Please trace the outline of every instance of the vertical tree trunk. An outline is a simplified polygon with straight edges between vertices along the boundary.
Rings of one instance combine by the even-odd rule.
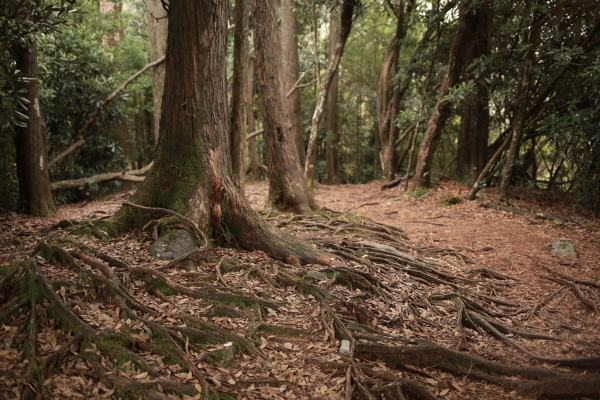
[[[520,149],[524,125],[527,113],[529,92],[532,76],[533,67],[536,51],[536,47],[540,39],[540,29],[539,16],[535,15],[531,20],[527,40],[529,47],[525,56],[524,64],[522,69],[519,83],[517,89],[515,111],[512,123],[511,141],[510,146],[502,174],[502,180],[500,190],[500,199],[508,199],[508,189],[511,181],[514,164]]]
[[[306,182],[303,178],[291,122],[287,107],[282,107],[285,101],[281,83],[281,50],[276,19],[275,6],[273,0],[254,0],[253,19],[254,36],[257,61],[257,71],[264,130],[269,181],[269,203],[274,207],[282,211],[291,211],[297,213],[304,213],[317,208],[317,203],[309,190]]]
[[[16,150],[17,175],[19,183],[19,195],[23,204],[24,211],[29,215],[46,217],[56,215],[57,209],[54,203],[50,188],[46,143],[46,128],[41,117],[39,95],[37,52],[37,47],[33,44],[28,47],[21,47],[15,48],[16,68],[22,72],[24,77],[31,79],[27,84],[27,97],[29,104],[27,113],[28,119],[26,127],[18,127],[15,132],[14,138]]]
[[[170,2],[169,16],[165,94],[161,122],[161,129],[155,162],[145,181],[133,197],[132,202],[139,205],[170,209],[188,217],[212,241],[232,240],[245,249],[262,251],[273,256],[290,262],[317,263],[330,263],[323,253],[273,227],[257,215],[233,183],[229,150],[226,70],[228,2],[208,0],[179,0]],[[128,222],[135,222],[137,210],[124,207],[116,216],[120,227],[126,227]]]
[[[468,177],[471,181],[475,181],[487,163],[487,152],[489,133],[489,112],[488,108],[489,98],[489,91],[486,86],[485,79],[489,76],[489,72],[485,71],[475,79],[477,91],[463,100],[461,106],[461,123],[458,144],[458,151],[455,170],[458,177]],[[473,60],[482,56],[489,56],[491,48],[492,22],[492,9],[490,1],[486,1],[475,6],[471,12],[465,13],[466,25],[469,30],[468,37],[464,52],[463,71],[463,78],[466,82],[471,78],[468,69]]]
[[[281,0],[281,26],[280,24],[282,55],[282,73],[283,93],[287,93],[293,86],[299,77],[299,56],[298,51],[297,18],[294,0]],[[304,165],[306,154],[304,146],[304,140],[302,118],[301,95],[301,91],[295,90],[286,100],[291,118],[292,128],[301,165]]]
[[[330,86],[344,51],[346,40],[351,32],[355,0],[344,0],[341,5],[340,20],[340,33],[335,48],[333,56],[330,61],[321,81],[320,84],[316,107],[313,116],[305,166],[305,175],[309,185],[311,188],[314,178],[317,158],[318,146],[318,136],[323,121],[324,109],[328,96]]]
[[[340,184],[339,171],[340,167],[338,146],[339,144],[339,118],[338,95],[338,91],[339,71],[336,70],[332,80],[328,95],[327,114],[326,156],[326,171],[327,179],[326,183],[331,184]],[[332,12],[330,20],[329,51],[329,59],[331,60],[335,53],[336,40],[339,36],[339,22],[337,13]]]
[[[249,133],[255,132],[254,101],[254,94],[253,90],[254,84],[254,67],[255,61],[254,57],[250,57],[248,61],[247,99],[247,120]],[[260,162],[256,142],[256,137],[252,137],[248,142],[248,150],[250,158],[250,178],[254,181],[259,181],[261,176],[260,169]]]
[[[247,82],[248,74],[247,69],[248,47],[248,32],[250,5],[248,0],[236,0],[234,12],[234,59],[232,93],[232,105],[230,131],[230,136],[233,176],[234,182],[239,189],[241,193],[244,193],[244,184],[246,164],[246,145],[247,113],[246,109],[247,105]]]
[[[381,145],[380,157],[384,176],[387,181],[391,181],[395,178],[396,162],[396,142],[399,133],[399,129],[395,122],[397,116],[400,108],[401,92],[400,82],[396,80],[399,70],[399,64],[398,60],[401,41],[406,37],[406,30],[404,26],[404,1],[400,0],[396,5],[396,16],[397,20],[396,31],[392,37],[388,46],[384,60],[384,64],[379,78],[377,92],[377,110],[379,126],[379,138]]]
[[[417,187],[430,187],[431,169],[434,155],[447,119],[450,114],[451,108],[451,103],[443,100],[448,94],[451,87],[458,83],[462,67],[463,56],[462,51],[468,38],[467,34],[469,30],[466,24],[465,14],[470,11],[470,2],[466,2],[460,4],[459,13],[459,19],[457,28],[450,51],[448,66],[445,78],[441,86],[437,101],[430,117],[427,128],[420,146],[415,171],[415,175],[410,187],[412,191]]]
[[[153,62],[165,55],[166,51],[167,19],[166,13],[160,0],[146,0],[148,12],[148,27],[150,50],[150,61]],[[165,65],[164,63],[155,67],[152,72],[153,109],[154,109],[153,130],[154,141],[158,144],[158,137],[160,129],[160,118],[163,98],[165,77]]]

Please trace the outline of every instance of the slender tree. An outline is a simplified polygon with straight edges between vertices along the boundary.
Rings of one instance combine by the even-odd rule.
[[[131,202],[140,206],[159,207],[175,211],[192,221],[211,242],[234,241],[247,250],[261,250],[277,258],[291,262],[314,263],[330,263],[329,258],[317,250],[270,225],[251,209],[249,204],[233,183],[229,148],[226,66],[228,1],[207,0],[179,0],[170,2],[167,47],[166,83],[159,140],[155,162],[145,181],[132,198]],[[114,225],[122,229],[139,220],[138,209],[125,206],[115,217],[119,224]]]
[[[307,181],[312,188],[316,167],[317,156],[318,148],[318,138],[323,120],[325,108],[328,99],[329,89],[339,65],[342,56],[344,51],[346,42],[352,28],[354,8],[356,0],[345,0],[341,3],[340,20],[340,30],[333,55],[329,62],[328,66],[323,75],[320,84],[316,107],[312,119],[311,129],[304,171]]]
[[[294,0],[281,0],[281,16],[280,33],[282,53],[282,75],[283,93],[287,93],[294,85],[299,77],[299,64],[296,5]],[[301,165],[304,165],[306,154],[304,143],[302,116],[301,93],[299,90],[294,90],[286,99],[291,120],[293,133]]]
[[[500,190],[500,197],[507,200],[509,186],[511,182],[514,166],[521,144],[527,113],[527,102],[529,98],[530,88],[532,81],[533,68],[536,55],[536,48],[540,40],[541,22],[542,15],[536,10],[532,10],[528,8],[526,11],[529,15],[524,19],[529,22],[526,26],[525,40],[528,46],[524,59],[517,88],[515,111],[512,123],[512,127],[510,145],[502,173],[502,180]]]
[[[167,19],[167,15],[161,0],[147,0],[146,2],[148,13],[148,33],[150,48],[150,59],[152,63],[165,55],[166,51]],[[157,144],[160,127],[160,117],[164,90],[165,72],[165,64],[163,63],[154,68],[152,72],[153,110],[154,108],[153,133],[155,142]]]
[[[25,213],[35,216],[52,216],[56,214],[57,210],[51,193],[49,175],[46,144],[47,131],[42,119],[40,110],[37,53],[37,48],[35,44],[17,44],[12,48],[16,59],[16,66],[28,81],[26,85],[27,91],[26,97],[29,103],[27,114],[28,119],[26,126],[18,127],[15,132],[14,139],[17,152],[16,162],[19,185],[19,193]]]
[[[248,133],[251,133],[255,131],[254,100],[254,89],[255,57],[253,56],[248,59],[247,97],[247,115]],[[256,137],[253,137],[248,140],[248,151],[250,158],[250,179],[254,181],[259,181],[261,176],[259,155],[256,143]]]
[[[329,90],[327,108],[327,123],[326,146],[326,166],[327,184],[338,184],[341,182],[339,174],[340,168],[340,159],[338,150],[340,137],[339,126],[338,88],[339,74],[339,70],[335,71]],[[334,57],[335,53],[336,42],[339,36],[339,17],[335,11],[331,13],[330,24],[330,29],[328,49],[330,61]]]
[[[233,177],[234,181],[243,194],[244,184],[246,165],[246,154],[247,104],[248,54],[248,35],[250,4],[250,0],[236,0],[234,11],[234,62],[233,69],[232,102],[230,133],[231,153],[232,159]]]
[[[462,52],[468,37],[469,30],[467,24],[466,13],[472,12],[470,2],[462,2],[459,7],[459,13],[458,24],[451,47],[450,52],[447,71],[439,92],[438,98],[429,120],[426,131],[420,146],[416,166],[415,175],[410,187],[413,191],[416,187],[426,187],[430,186],[431,170],[434,155],[447,119],[451,111],[451,102],[444,99],[448,94],[451,87],[458,83],[462,69],[463,61],[463,57]]]
[[[264,130],[263,136],[265,140],[269,183],[269,203],[279,210],[303,213],[316,209],[317,205],[303,177],[288,110],[285,104],[280,75],[281,67],[281,50],[276,19],[276,10],[274,0],[254,0],[253,17],[253,25],[260,99]]]
[[[406,35],[406,30],[404,25],[405,15],[405,5],[403,0],[399,0],[395,6],[396,20],[397,18],[396,31],[392,37],[387,49],[381,74],[379,78],[377,90],[377,105],[379,136],[380,142],[382,147],[380,157],[383,168],[383,174],[387,181],[391,181],[394,179],[396,167],[396,143],[399,133],[399,128],[396,123],[396,118],[400,110],[400,101],[403,90],[398,79],[399,67],[399,52],[402,41]]]

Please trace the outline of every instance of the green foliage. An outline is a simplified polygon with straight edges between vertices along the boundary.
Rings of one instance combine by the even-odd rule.
[[[55,32],[59,26],[65,23],[68,14],[75,12],[71,1],[59,0],[54,1],[48,0],[3,0],[0,5],[0,124],[3,133],[10,133],[15,126],[22,126],[26,124],[27,118],[23,112],[27,110],[28,106],[27,101],[23,95],[26,91],[27,80],[22,75],[21,71],[16,69],[14,53],[15,48],[29,46],[38,35]]]

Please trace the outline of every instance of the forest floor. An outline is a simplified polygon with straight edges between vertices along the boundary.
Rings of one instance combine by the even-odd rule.
[[[56,290],[56,300],[31,306],[23,297],[22,312],[13,312],[17,295],[5,278],[0,283],[0,398],[17,398],[27,392],[35,398],[112,398],[125,392],[143,398],[199,399],[206,386],[240,399],[325,399],[374,398],[416,398],[473,399],[546,398],[548,394],[578,393],[575,398],[598,398],[600,357],[600,221],[563,195],[539,191],[514,189],[511,204],[499,202],[493,188],[485,190],[478,201],[466,201],[469,187],[445,180],[419,199],[403,195],[400,187],[382,191],[379,184],[318,186],[316,200],[331,211],[295,219],[264,208],[268,187],[266,183],[247,183],[246,194],[255,209],[286,230],[344,258],[339,267],[285,265],[264,255],[220,248],[206,250],[190,257],[191,262],[173,265],[148,255],[153,230],[135,231],[118,239],[102,240],[91,235],[81,237],[72,227],[57,228],[58,221],[71,220],[92,226],[94,219],[114,213],[133,192],[123,192],[98,201],[62,206],[58,217],[41,219],[12,214],[0,217],[0,272],[16,261],[28,259],[41,240],[62,245],[79,274],[58,266],[50,260],[36,255],[38,270]],[[549,246],[553,238],[573,239],[577,258],[554,257]],[[60,303],[84,321],[71,332],[51,304]],[[34,354],[41,366],[41,379],[32,379],[30,360],[22,355],[34,335]],[[120,345],[89,341],[76,333],[82,330],[94,337],[120,337]],[[481,206],[481,202],[528,212],[521,214]],[[108,294],[121,289],[129,293],[120,304]],[[342,338],[351,340],[350,355],[339,353]],[[458,205],[440,205],[450,194],[462,200]],[[230,296],[227,306],[206,288]],[[82,248],[111,265],[99,267]],[[480,357],[512,367],[504,369],[498,364],[485,364]],[[15,277],[30,267],[21,266]],[[556,381],[560,390],[552,387],[550,381]]]

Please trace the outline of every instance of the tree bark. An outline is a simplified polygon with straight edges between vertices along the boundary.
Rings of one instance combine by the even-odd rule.
[[[165,92],[161,120],[161,129],[155,162],[145,181],[130,201],[141,206],[166,208],[183,215],[192,221],[213,242],[231,241],[248,250],[260,250],[274,257],[295,263],[332,263],[326,254],[288,235],[269,224],[257,215],[233,183],[229,149],[226,68],[228,2],[208,0],[180,0],[170,2],[169,16]],[[137,210],[123,207],[116,216],[119,227],[126,228],[135,222]]]
[[[295,0],[281,0],[281,20],[280,31],[282,54],[282,71],[283,93],[287,93],[294,85],[299,77],[299,60],[298,47],[297,24],[297,16],[295,10]],[[300,90],[295,90],[286,100],[290,115],[292,125],[292,129],[301,165],[304,165],[306,154],[304,146],[304,141],[302,117],[301,94]]]
[[[46,143],[46,128],[41,117],[39,95],[37,52],[36,44],[32,44],[28,47],[22,47],[17,45],[14,49],[17,69],[21,71],[24,77],[31,79],[27,84],[27,93],[26,97],[29,102],[27,114],[28,119],[26,127],[17,127],[14,136],[16,151],[17,175],[19,183],[19,193],[25,213],[34,216],[46,217],[56,215],[58,211],[54,203],[50,188]]]
[[[329,88],[336,72],[343,54],[346,42],[352,27],[354,7],[355,7],[355,0],[344,0],[341,5],[340,20],[340,33],[336,45],[334,53],[322,78],[320,84],[316,107],[312,119],[311,130],[307,152],[307,156],[305,164],[305,175],[310,187],[312,187],[315,173],[318,149],[318,138],[324,115],[324,108],[328,98]]]
[[[147,0],[146,2],[148,13],[148,27],[150,50],[150,61],[153,62],[159,59],[165,55],[166,51],[167,19],[167,14],[162,4],[161,0]],[[160,129],[160,120],[163,97],[165,77],[165,64],[161,64],[154,68],[152,74],[153,110],[154,119],[153,120],[153,133],[155,143],[158,143],[158,137]]]
[[[339,76],[339,71],[335,71],[329,90],[327,108],[327,123],[326,146],[326,166],[327,184],[340,184],[340,176],[339,178],[340,164],[338,146],[340,137],[339,126],[338,88]],[[335,54],[336,41],[339,36],[339,26],[338,13],[332,12],[330,20],[329,50],[329,59],[331,60]]]
[[[450,114],[451,108],[451,103],[442,99],[449,94],[449,89],[457,83],[459,79],[462,67],[462,51],[468,38],[468,31],[466,23],[466,14],[470,9],[470,2],[460,3],[458,25],[450,51],[447,71],[439,93],[438,98],[431,115],[422,141],[419,150],[414,178],[410,186],[411,190],[421,187],[430,187],[431,169],[434,155],[447,119]]]
[[[232,105],[230,131],[231,154],[232,160],[233,178],[234,182],[242,194],[244,193],[244,185],[246,166],[246,162],[247,96],[247,83],[248,73],[247,69],[248,47],[248,32],[250,7],[249,0],[236,0],[234,12],[234,59],[232,93]]]
[[[384,176],[387,181],[394,180],[396,168],[396,143],[399,133],[399,129],[395,122],[400,106],[401,95],[404,92],[396,78],[399,71],[399,56],[400,44],[406,34],[406,30],[404,26],[404,19],[405,10],[404,1],[400,0],[396,5],[396,16],[397,20],[396,31],[392,37],[387,49],[381,74],[378,82],[377,95],[377,109],[379,129],[379,137],[381,145],[380,157]]]
[[[527,112],[527,102],[529,95],[534,61],[536,53],[536,47],[540,39],[540,30],[539,15],[534,15],[530,20],[527,42],[529,46],[526,54],[517,89],[515,111],[512,123],[512,129],[510,142],[510,146],[502,173],[502,180],[500,190],[500,199],[508,199],[508,189],[511,182],[512,174],[521,144]]]
[[[458,151],[455,170],[457,176],[462,178],[466,176],[473,182],[477,179],[487,162],[487,152],[489,133],[489,92],[485,80],[489,75],[489,71],[483,71],[479,76],[475,77],[476,92],[466,97],[461,103],[461,123],[458,144]],[[468,42],[465,47],[463,66],[463,80],[467,81],[471,79],[468,68],[474,59],[484,56],[489,56],[491,48],[492,24],[492,7],[490,2],[486,1],[475,6],[465,17],[466,21]]]
[[[269,203],[276,209],[298,213],[304,213],[319,208],[303,177],[293,134],[292,126],[287,107],[280,106],[285,103],[281,82],[281,50],[276,22],[275,7],[273,0],[254,0],[253,19],[255,50],[257,61],[257,71],[265,140],[269,182]]]
[[[255,131],[254,102],[254,94],[253,90],[254,84],[255,57],[250,57],[248,61],[247,97],[247,116],[248,132],[251,133]],[[260,161],[255,137],[248,140],[248,150],[250,157],[250,179],[253,181],[259,181],[261,176],[260,169]]]

